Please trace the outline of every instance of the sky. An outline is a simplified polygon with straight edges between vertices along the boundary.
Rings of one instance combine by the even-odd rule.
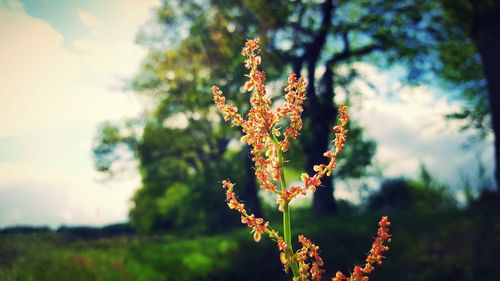
[[[125,83],[137,70],[147,51],[133,43],[139,27],[151,17],[151,9],[159,4],[157,0],[75,1],[38,0],[16,1],[0,0],[0,78],[0,226],[19,224],[47,224],[53,227],[63,224],[94,224],[98,225],[126,220],[130,197],[140,184],[139,176],[133,174],[116,181],[102,183],[94,169],[91,151],[92,144],[99,122],[137,116],[142,110],[142,106],[132,93],[123,90]]]
[[[486,172],[486,179],[491,186],[494,182],[493,177],[494,162],[493,157],[493,136],[490,132],[484,140],[471,142],[476,132],[459,130],[463,124],[457,121],[449,121],[444,118],[446,114],[459,111],[463,105],[461,100],[457,98],[457,93],[451,93],[442,88],[438,88],[434,85],[408,86],[401,83],[399,77],[402,73],[398,70],[382,71],[371,65],[362,63],[358,63],[354,66],[364,79],[359,79],[353,83],[350,91],[360,93],[357,105],[351,109],[353,119],[357,120],[365,130],[365,136],[377,141],[377,150],[374,160],[377,166],[383,169],[383,177],[388,178],[400,177],[417,178],[421,164],[440,182],[448,184],[451,189],[456,192],[459,200],[464,199],[463,188],[466,181],[478,184],[480,180],[478,170],[480,165],[484,165]],[[352,198],[357,193],[346,186],[337,190],[337,197],[348,199]]]
[[[118,120],[140,114],[144,108],[133,94],[125,89],[126,82],[138,69],[146,50],[133,43],[138,30],[151,16],[151,9],[159,5],[159,0],[58,1],[54,0],[0,0],[0,78],[0,226],[35,224],[56,227],[63,225],[99,225],[126,221],[131,197],[140,184],[140,177],[135,172],[110,182],[102,182],[93,165],[91,149],[98,125],[105,120]],[[492,136],[466,150],[460,148],[468,137],[458,131],[458,124],[446,122],[442,116],[459,108],[459,102],[444,95],[442,91],[428,86],[410,87],[402,86],[392,74],[369,65],[360,63],[354,65],[371,86],[361,80],[355,82],[350,90],[361,92],[360,104],[351,109],[353,117],[366,128],[366,136],[378,142],[378,148],[375,159],[386,177],[408,176],[413,178],[418,172],[420,163],[425,164],[436,177],[458,188],[465,177],[475,177],[479,158],[486,165],[489,176],[492,172],[493,162]],[[352,198],[350,187],[340,186],[335,195],[340,198]],[[399,95],[390,95],[397,90]]]

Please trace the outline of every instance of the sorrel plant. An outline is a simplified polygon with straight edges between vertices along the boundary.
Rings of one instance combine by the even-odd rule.
[[[262,63],[259,54],[259,39],[247,40],[242,52],[246,68],[249,69],[248,79],[244,85],[245,90],[251,92],[250,101],[251,105],[246,120],[242,117],[235,106],[227,104],[224,96],[217,86],[211,87],[217,109],[223,114],[225,121],[231,121],[231,125],[241,127],[243,134],[241,141],[251,146],[252,159],[255,165],[255,174],[261,189],[276,194],[277,198],[278,209],[283,213],[283,236],[273,229],[268,221],[256,217],[245,209],[245,204],[239,201],[234,191],[234,184],[228,180],[223,180],[222,185],[226,192],[226,198],[229,208],[238,211],[241,216],[241,222],[252,229],[254,241],[259,242],[263,234],[277,242],[280,253],[280,259],[286,273],[292,272],[294,280],[321,280],[323,272],[323,261],[319,254],[319,248],[303,235],[299,235],[298,240],[302,247],[296,251],[293,250],[291,234],[290,202],[299,195],[306,195],[309,190],[313,192],[321,185],[321,181],[325,176],[330,177],[337,165],[336,158],[345,145],[347,132],[346,128],[349,118],[346,106],[340,104],[338,117],[339,123],[333,129],[335,136],[332,149],[325,152],[324,156],[328,159],[327,164],[318,164],[313,167],[315,174],[311,176],[305,173],[301,175],[302,184],[288,187],[284,172],[284,155],[288,150],[290,142],[296,139],[302,127],[301,115],[306,91],[306,81],[302,78],[298,78],[293,72],[289,75],[284,104],[273,111],[270,97],[266,94],[265,79],[265,73],[257,68]],[[388,230],[390,222],[386,216],[380,219],[377,235],[364,265],[355,267],[348,278],[339,270],[331,280],[336,281],[348,280],[353,281],[368,281],[368,274],[373,271],[374,266],[382,263],[383,253],[389,249],[385,244],[391,240]],[[289,119],[287,129],[280,129],[281,121],[285,118]]]

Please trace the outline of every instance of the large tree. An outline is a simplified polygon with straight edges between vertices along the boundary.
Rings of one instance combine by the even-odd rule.
[[[451,116],[467,120],[466,128],[475,128],[479,133],[479,137],[483,137],[492,130],[495,138],[494,144],[496,168],[494,175],[497,185],[497,190],[500,191],[500,82],[500,23],[500,0],[462,0],[458,1],[442,0],[442,18],[437,24],[440,29],[438,46],[439,50],[439,64],[436,68],[438,75],[460,91],[467,102],[462,111]]]
[[[497,184],[497,188],[500,192],[500,169],[498,166],[500,162],[500,71],[500,2],[495,0],[481,1],[470,0],[473,9],[474,23],[472,27],[472,36],[481,57],[483,64],[483,69],[485,74],[489,96],[489,101],[492,118],[492,126],[495,136],[495,154],[496,166],[495,177]]]
[[[410,76],[416,76],[424,63],[421,58],[426,51],[424,42],[433,36],[427,29],[435,16],[432,10],[434,4],[427,1],[356,1],[326,0],[322,2],[312,1],[242,1],[164,1],[157,13],[156,22],[160,24],[151,32],[146,31],[139,38],[149,46],[150,52],[134,82],[134,88],[149,106],[148,115],[144,116],[145,130],[136,142],[136,154],[140,163],[143,185],[134,198],[135,206],[131,211],[132,221],[139,221],[140,215],[134,220],[134,214],[151,206],[165,206],[164,201],[158,201],[159,195],[182,202],[174,196],[180,192],[167,192],[173,186],[177,191],[191,188],[195,194],[203,183],[193,183],[184,179],[199,180],[206,176],[210,180],[219,173],[231,139],[238,139],[238,133],[214,118],[210,97],[207,93],[211,84],[216,83],[242,107],[246,104],[246,96],[239,93],[244,78],[239,51],[245,38],[260,37],[264,45],[263,60],[270,87],[282,85],[273,81],[285,80],[290,69],[308,79],[307,100],[304,113],[305,125],[300,143],[305,156],[304,166],[311,170],[313,165],[324,161],[322,153],[328,149],[331,131],[336,114],[335,94],[337,88],[347,87],[355,75],[352,64],[361,61],[382,62],[411,61]],[[363,175],[374,151],[374,143],[363,141],[362,131],[358,128],[350,137],[352,155],[345,160],[352,168],[356,162],[364,167],[346,170],[340,174],[346,177]],[[327,214],[336,212],[332,181],[326,183],[314,196],[313,209],[317,214]],[[258,206],[254,178],[244,173],[240,182],[245,191],[249,205],[258,211]],[[247,167],[241,170],[250,171],[248,157],[244,151],[239,162]],[[187,120],[185,127],[173,129],[170,125],[181,119]],[[217,183],[213,181],[207,184],[212,187]],[[157,220],[162,225],[160,213]],[[97,142],[97,152],[101,143]]]
[[[208,90],[213,80],[224,81],[222,88],[228,92],[237,93],[244,80],[239,51],[245,38],[229,32],[223,14],[218,12],[207,18],[204,8],[188,1],[183,1],[174,7],[168,2],[158,10],[156,19],[165,27],[187,30],[189,36],[171,32],[164,33],[171,37],[167,47],[161,46],[162,41],[147,34],[139,36],[140,41],[149,46],[150,50],[132,84],[133,89],[144,102],[146,109],[145,115],[138,118],[144,132],[137,134],[125,124],[106,124],[102,126],[95,143],[94,150],[97,168],[112,174],[123,160],[123,147],[129,148],[135,155],[142,179],[142,185],[132,200],[134,204],[130,213],[131,222],[140,230],[147,231],[170,228],[189,228],[199,231],[213,231],[224,228],[227,223],[227,210],[222,202],[224,195],[218,184],[224,176],[233,175],[240,179],[239,186],[247,206],[256,214],[260,213],[254,176],[246,171],[251,171],[246,151],[231,149],[229,145],[231,139],[239,139],[238,133],[218,118]],[[241,105],[246,102],[242,97],[236,98]]]
[[[331,132],[327,129],[332,127],[336,114],[335,95],[336,87],[346,86],[340,82],[347,80],[344,68],[360,61],[374,61],[377,57],[379,62],[389,63],[398,62],[409,62],[409,79],[415,79],[420,75],[426,64],[423,59],[427,53],[427,40],[434,40],[431,26],[433,19],[440,14],[433,12],[436,5],[431,1],[387,1],[383,0],[373,1],[362,0],[356,1],[326,0],[320,3],[313,1],[278,2],[271,5],[266,1],[241,1],[250,7],[256,16],[260,29],[267,30],[269,51],[279,53],[284,61],[289,62],[293,71],[306,75],[308,83],[306,104],[304,113],[305,121],[305,139],[301,142],[307,159],[306,166],[311,175],[313,165],[323,161],[323,153],[328,146]],[[335,212],[336,208],[333,193],[333,182],[329,181],[314,194],[313,209],[316,214],[326,214]]]

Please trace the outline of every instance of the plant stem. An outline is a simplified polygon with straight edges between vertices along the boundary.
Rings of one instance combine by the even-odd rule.
[[[283,220],[284,234],[285,243],[289,246],[288,247],[291,255],[293,255],[293,251],[291,239],[291,232],[290,213],[290,209],[287,201],[284,204]],[[294,277],[299,277],[299,272],[297,263],[293,260],[291,262],[291,266]]]
[[[287,245],[291,255],[293,255],[293,251],[291,237],[291,214],[289,205],[289,201],[285,201],[283,208],[283,217],[284,239]],[[280,173],[280,182],[282,193],[284,193],[287,187],[286,182],[284,170],[283,158],[281,148],[278,144],[278,157]],[[291,266],[294,277],[299,277],[299,271],[297,263],[292,259]],[[278,142],[274,136],[272,136],[273,142],[278,143]]]

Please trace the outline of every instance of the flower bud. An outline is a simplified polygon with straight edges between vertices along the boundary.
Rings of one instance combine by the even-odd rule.
[[[261,56],[256,56],[255,59],[255,63],[256,65],[260,65],[261,63]]]
[[[287,256],[285,252],[281,252],[280,255],[280,260],[282,264],[286,265],[288,262]]]
[[[259,232],[255,231],[254,234],[254,240],[255,242],[259,242],[261,238],[261,234]]]
[[[250,91],[253,89],[254,85],[253,81],[252,80],[248,80],[250,81],[245,82],[244,87],[245,90]]]

